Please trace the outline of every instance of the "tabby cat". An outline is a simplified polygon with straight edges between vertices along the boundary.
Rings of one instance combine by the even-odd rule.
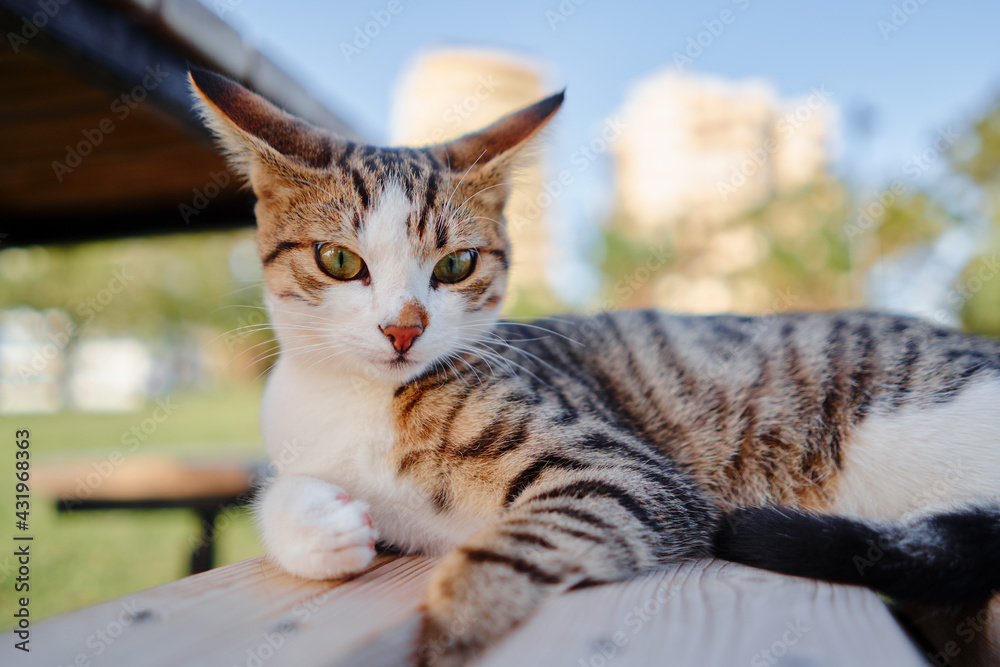
[[[341,577],[366,569],[379,543],[406,552],[443,555],[425,599],[422,632],[414,654],[420,664],[464,665],[534,612],[546,599],[581,583],[618,580],[683,560],[714,555],[776,571],[868,586],[899,599],[943,605],[983,601],[1000,583],[1000,408],[1000,344],[902,317],[862,312],[791,314],[763,318],[682,316],[652,310],[554,318],[523,324],[499,320],[511,254],[503,214],[512,170],[526,145],[561,107],[561,92],[449,143],[415,148],[378,148],[342,140],[307,124],[222,76],[195,69],[190,78],[200,112],[256,195],[257,240],[266,278],[265,299],[282,351],[268,381],[262,409],[263,436],[280,469],[257,508],[264,541],[273,560],[290,573],[314,579]],[[883,547],[883,557],[858,567],[873,542]]]

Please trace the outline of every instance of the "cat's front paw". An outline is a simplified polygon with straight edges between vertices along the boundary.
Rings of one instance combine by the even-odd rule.
[[[330,579],[360,572],[374,559],[377,535],[364,504],[353,500],[339,487],[315,478],[305,477],[293,477],[276,481],[266,493],[260,507],[260,515],[265,543],[272,558],[284,569],[293,574],[312,579]]]

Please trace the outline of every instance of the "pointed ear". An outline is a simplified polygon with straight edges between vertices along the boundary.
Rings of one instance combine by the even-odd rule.
[[[530,106],[502,118],[486,128],[460,137],[450,142],[426,148],[443,164],[447,164],[452,173],[461,175],[463,198],[468,201],[473,199],[491,211],[494,215],[501,216],[511,190],[510,174],[523,154],[523,149],[547,123],[560,107],[564,98],[564,90]]]
[[[450,142],[427,148],[443,163],[449,165],[452,172],[463,172],[473,167],[484,167],[498,159],[509,162],[513,155],[543,128],[560,107],[564,99],[565,89],[560,92],[523,109],[507,115],[486,128],[460,137]]]
[[[248,178],[259,198],[266,198],[271,191],[275,175],[287,175],[301,167],[319,169],[327,167],[343,143],[325,132],[287,113],[241,85],[221,75],[197,67],[189,70],[189,79],[196,106],[209,129],[217,136],[235,169]]]

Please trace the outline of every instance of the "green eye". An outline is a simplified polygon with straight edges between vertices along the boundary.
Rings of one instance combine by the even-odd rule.
[[[461,250],[449,254],[442,258],[435,266],[433,272],[433,276],[439,283],[456,283],[464,279],[471,273],[475,266],[476,254],[473,250]]]
[[[317,263],[324,272],[335,279],[346,281],[362,277],[366,269],[364,261],[355,253],[343,247],[330,243],[316,245],[316,255]]]

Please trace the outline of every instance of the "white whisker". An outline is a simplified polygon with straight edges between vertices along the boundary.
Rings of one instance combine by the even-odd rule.
[[[337,198],[331,193],[321,187],[317,184],[306,180],[293,177],[279,177],[280,180],[287,180],[302,183],[309,186],[314,187],[324,193],[328,195],[332,200],[337,201]]]
[[[486,152],[485,148],[480,156],[470,165],[454,188],[443,208],[445,215],[449,212],[452,199],[466,177],[476,165]],[[449,168],[450,170],[450,163]]]

